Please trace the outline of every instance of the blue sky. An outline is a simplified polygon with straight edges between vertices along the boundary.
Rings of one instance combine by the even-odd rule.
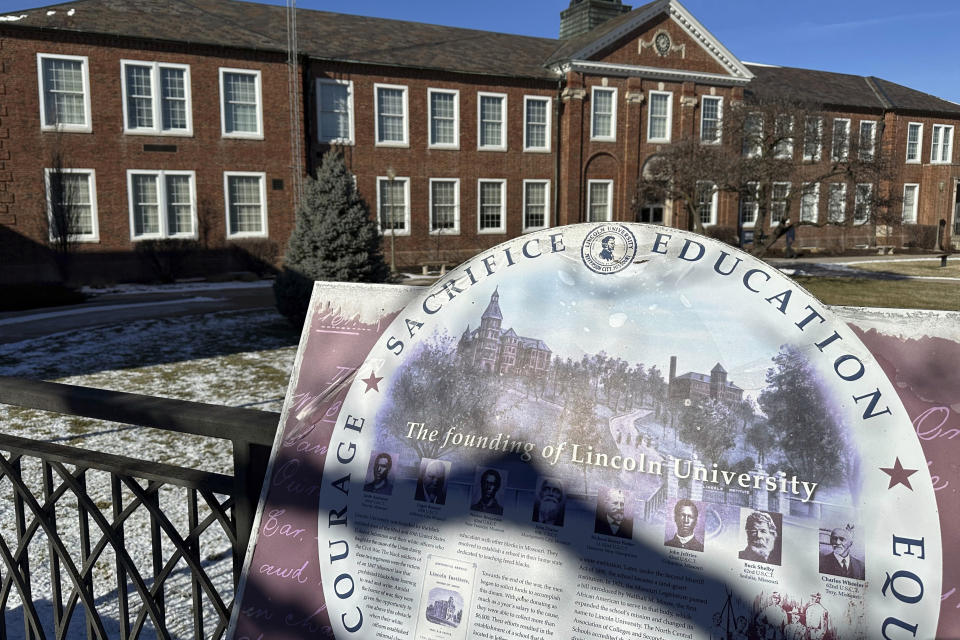
[[[745,61],[867,75],[873,75],[960,103],[960,47],[956,29],[960,21],[960,3],[955,0],[926,0],[912,4],[894,0],[683,0],[683,5],[737,57]],[[297,0],[298,7],[545,37],[557,37],[560,11],[569,6],[569,0],[491,0],[477,1],[421,0]],[[0,12],[55,4],[50,0],[0,0]],[[284,5],[284,0],[263,0],[272,4]]]

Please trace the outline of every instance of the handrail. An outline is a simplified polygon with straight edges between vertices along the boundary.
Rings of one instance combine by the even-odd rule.
[[[184,433],[271,446],[280,417],[280,413],[230,407],[123,392],[105,390],[58,383],[4,376],[0,376],[0,403],[121,423],[159,428]]]

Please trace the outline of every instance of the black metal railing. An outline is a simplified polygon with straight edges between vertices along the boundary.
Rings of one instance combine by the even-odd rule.
[[[28,640],[44,638],[220,638],[225,632],[279,415],[271,412],[233,408],[0,376],[0,404],[231,441],[233,450],[233,476],[13,436],[16,421],[0,425],[0,492],[7,507],[0,511],[0,600],[5,614],[0,618],[0,639],[21,635]]]

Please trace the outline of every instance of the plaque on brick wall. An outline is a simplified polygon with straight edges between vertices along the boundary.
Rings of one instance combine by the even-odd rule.
[[[262,512],[260,537],[279,535],[285,518],[315,515],[309,562],[275,556],[275,563],[250,561],[248,584],[292,583],[321,605],[295,611],[273,637],[401,638],[814,638],[828,640],[887,637],[935,638],[941,605],[942,546],[934,483],[916,429],[886,375],[854,330],[774,268],[715,240],[658,226],[608,223],[571,226],[529,234],[482,253],[417,294],[372,335],[321,419],[297,421],[323,394],[298,394],[288,400],[285,449],[323,428],[324,457],[313,460],[315,485]],[[244,595],[241,625],[267,614]],[[274,487],[302,478],[299,466],[270,480]],[[330,323],[331,333],[356,331],[355,321]],[[311,364],[300,357],[300,376]]]

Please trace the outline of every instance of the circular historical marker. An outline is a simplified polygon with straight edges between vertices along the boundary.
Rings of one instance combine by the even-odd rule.
[[[447,274],[397,315],[357,373],[332,433],[319,500],[319,559],[325,598],[336,638],[792,638],[833,640],[935,637],[940,602],[942,550],[934,492],[921,447],[894,389],[856,335],[807,292],[772,267],[720,242],[673,229],[636,224],[589,224],[541,231],[501,244]]]

